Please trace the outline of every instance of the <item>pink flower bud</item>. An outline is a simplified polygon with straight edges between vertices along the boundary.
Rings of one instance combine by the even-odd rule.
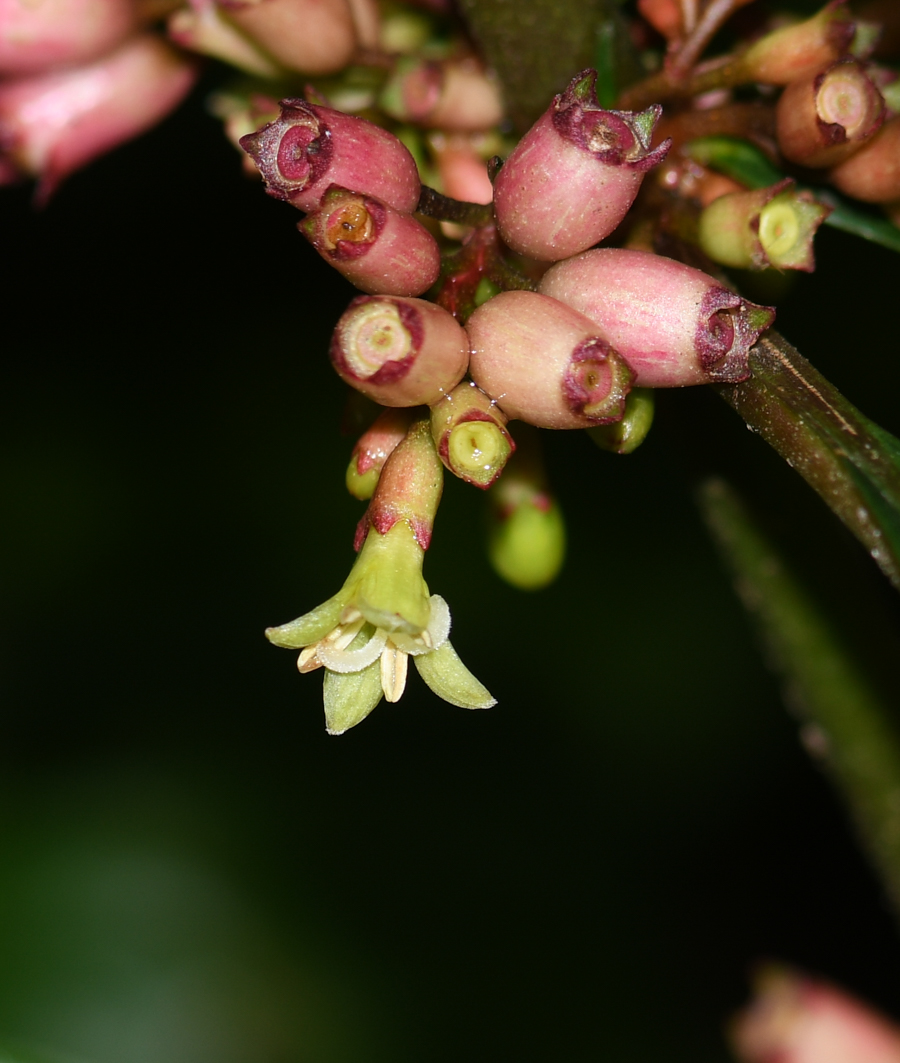
[[[116,51],[93,64],[64,72],[0,84],[0,143],[22,172],[40,178],[37,199],[45,202],[64,177],[96,157],[153,126],[180,102],[196,81],[196,66],[154,35],[148,34],[128,41]]]
[[[411,57],[400,59],[380,98],[381,105],[386,112],[399,120],[451,132],[476,132],[490,129],[502,120],[504,111],[498,83],[472,58],[434,62]]]
[[[447,135],[435,132],[429,139],[440,178],[440,191],[455,199],[470,203],[487,204],[492,201],[493,191],[485,162],[476,149],[472,137],[463,134]]]
[[[706,273],[664,257],[643,251],[610,248],[592,250],[551,267],[542,280],[539,290],[588,316],[604,339],[609,341],[637,374],[635,385],[647,387],[676,387],[710,382],[736,383],[749,377],[748,351],[775,317],[773,309],[752,304],[720,285]]]
[[[440,252],[435,237],[410,214],[397,211],[373,197],[332,186],[325,194],[319,207],[298,224],[298,228],[325,259],[358,288],[370,294],[416,296],[430,288],[440,273]]]
[[[523,420],[538,427],[557,429],[581,428],[608,423],[621,417],[634,374],[610,344],[600,337],[594,322],[548,296],[526,291],[507,291],[496,296],[473,312],[466,324],[471,346],[470,374],[479,387],[492,397],[509,417]]]
[[[309,104],[299,98],[282,100],[280,117],[256,132],[241,138],[241,145],[255,161],[264,178],[270,195],[288,201],[303,211],[312,211],[332,184],[377,197],[398,211],[411,212],[416,208],[420,193],[420,181],[416,165],[410,153],[394,135],[370,122],[326,107]]]
[[[468,343],[465,332],[450,313],[437,305],[420,299],[380,296],[360,296],[352,302],[339,321],[332,338],[330,356],[335,369],[345,382],[382,405],[396,407],[434,404],[455,387],[465,373],[468,362]]]
[[[594,88],[597,72],[590,70],[578,75],[518,144],[500,170],[494,184],[494,201],[499,230],[505,242],[517,252],[542,260],[557,261],[589,248],[617,228],[633,202],[646,172],[665,157],[671,142],[667,141],[653,150],[650,146],[653,130],[662,110],[658,104],[641,113],[602,110],[598,105]]]
[[[776,109],[776,130],[780,150],[789,161],[809,167],[822,167],[834,165],[853,154],[879,130],[884,118],[884,102],[880,92],[860,63],[851,58],[835,63],[820,73],[802,78],[789,84],[780,97]]]
[[[731,1041],[738,1059],[745,1063],[895,1063],[900,1063],[900,1029],[884,1017],[837,988],[786,969],[770,969],[759,979],[757,999],[735,1019],[731,1029]]]
[[[336,73],[348,64],[356,48],[356,33],[352,16],[347,0],[220,0],[223,9],[236,26],[248,35],[284,67],[308,74]]]
[[[37,3],[26,0],[0,0],[0,76],[9,77],[36,75],[57,67],[83,65],[110,51],[134,30],[137,24],[137,7],[131,0],[43,0]]]
[[[839,190],[852,197],[866,202],[886,203],[900,198],[900,116],[889,120],[874,138],[856,153],[833,169],[829,175],[830,180]]]

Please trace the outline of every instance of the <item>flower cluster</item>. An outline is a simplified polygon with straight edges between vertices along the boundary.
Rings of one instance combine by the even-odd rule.
[[[377,407],[346,471],[348,490],[369,505],[356,536],[357,560],[341,591],[317,610],[268,633],[274,643],[301,649],[300,670],[324,667],[328,729],[339,733],[363,718],[381,697],[400,697],[410,655],[428,684],[449,702],[481,708],[493,699],[463,667],[448,642],[449,611],[423,584],[422,565],[439,499],[442,468],[489,493],[491,563],[504,578],[523,589],[545,586],[562,565],[566,532],[540,456],[536,429],[584,429],[608,452],[629,453],[643,441],[653,420],[653,389],[744,382],[752,372],[752,350],[775,313],[741,296],[719,267],[812,271],[814,233],[831,215],[834,194],[809,189],[810,175],[900,217],[900,77],[871,58],[877,32],[836,0],[805,21],[767,26],[728,56],[702,63],[703,49],[742,0],[638,0],[637,36],[651,27],[667,44],[659,70],[601,104],[594,69],[576,74],[518,141],[512,140],[502,88],[442,1],[413,6],[369,0],[176,0],[156,6],[125,0],[0,0],[0,183],[32,175],[44,199],[69,172],[160,118],[189,90],[197,73],[190,51],[223,60],[250,76],[213,102],[249,173],[260,175],[269,194],[303,213],[296,227],[317,253],[360,290],[335,327],[328,356],[339,377]]]
[[[494,700],[464,670],[447,642],[448,614],[442,599],[427,597],[420,568],[438,500],[428,466],[441,467],[485,490],[498,482],[516,448],[509,421],[550,429],[595,428],[623,422],[631,389],[740,381],[749,375],[748,352],[774,316],[700,270],[640,249],[591,247],[616,230],[631,209],[645,175],[666,157],[671,142],[651,146],[660,107],[638,113],[603,109],[596,100],[594,70],[577,76],[511,153],[496,175],[490,209],[456,213],[452,202],[421,185],[415,160],[399,138],[367,120],[300,98],[282,100],[277,117],[240,140],[272,194],[306,213],[298,226],[324,258],[365,293],[354,299],[334,329],[329,358],[341,379],[385,410],[357,446],[347,483],[355,496],[372,499],[357,540],[360,555],[342,591],[321,608],[267,634],[277,645],[301,649],[299,669],[326,668],[325,700],[328,730],[336,734],[364,718],[381,697],[396,701],[405,684],[407,655],[436,692],[453,703],[482,708]],[[521,587],[541,587],[559,568],[563,535],[557,509],[532,505],[541,494],[522,477],[497,517],[505,532],[494,537],[494,566]],[[462,248],[441,267],[437,237],[426,225],[428,215],[463,221]],[[403,78],[425,78],[423,70],[409,66]]]

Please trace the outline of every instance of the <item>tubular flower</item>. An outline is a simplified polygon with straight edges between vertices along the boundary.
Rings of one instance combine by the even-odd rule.
[[[842,59],[819,73],[791,82],[783,92],[776,107],[776,129],[779,146],[785,157],[792,162],[814,168],[836,165],[856,152],[878,131],[884,119],[885,109],[883,97],[862,64],[852,59]]]
[[[599,334],[611,343],[636,374],[636,387],[677,387],[706,383],[737,383],[749,377],[748,353],[761,334],[774,321],[774,310],[745,301],[700,270],[652,253],[637,250],[604,248],[593,250],[553,266],[540,282],[540,291],[579,311],[593,322]]]
[[[666,156],[671,140],[651,149],[653,131],[662,109],[658,104],[641,113],[600,109],[595,93],[596,71],[588,70],[578,75],[518,144],[495,177],[494,204],[500,235],[512,249],[539,260],[559,261],[588,248],[610,234],[618,226],[633,203],[646,172]]]
[[[449,641],[450,615],[444,599],[430,593],[422,575],[422,565],[440,492],[441,467],[433,445],[428,419],[418,420],[389,457],[360,531],[365,538],[356,561],[340,592],[312,611],[287,624],[267,630],[266,635],[275,645],[301,650],[297,667],[302,673],[325,667],[324,699],[327,731],[338,735],[363,720],[382,699],[397,701],[404,692],[410,655],[428,686],[442,699],[464,708],[489,708],[496,701],[461,662]]]
[[[325,194],[319,207],[298,224],[298,228],[323,258],[359,289],[370,294],[418,296],[431,287],[440,273],[440,251],[434,236],[410,214],[397,211],[378,199],[332,185]]]
[[[737,268],[761,269],[771,266],[781,269],[795,269],[810,272],[814,269],[813,235],[831,211],[829,207],[818,203],[809,191],[797,191],[792,179],[786,178],[769,188],[729,193],[716,199],[702,210],[699,221],[699,242],[701,247],[714,261]]]
[[[45,202],[64,178],[97,157],[152,127],[179,104],[197,79],[197,66],[152,33],[129,39],[115,51],[90,65],[45,75],[0,83],[0,146],[17,172],[39,178],[37,201]]]
[[[584,428],[620,420],[635,373],[589,318],[556,299],[531,291],[509,291],[500,293],[478,308],[468,319],[466,327],[471,345],[470,371],[474,381],[510,417],[542,428],[561,429]]]
[[[263,177],[270,195],[290,202],[300,210],[311,211],[318,206],[327,190],[333,185],[374,196],[401,212],[412,212],[417,205],[421,189],[417,166],[410,153],[394,135],[370,122],[327,107],[309,104],[298,97],[282,100],[280,116],[257,131],[241,138],[241,146],[253,158]]]
[[[449,312],[436,304],[421,299],[383,296],[359,296],[352,302],[339,321],[332,338],[330,356],[334,368],[345,382],[382,405],[395,407],[433,405],[457,385],[466,371],[469,355],[467,338],[462,328]]]

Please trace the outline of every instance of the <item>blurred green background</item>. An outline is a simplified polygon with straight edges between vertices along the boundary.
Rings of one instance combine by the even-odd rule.
[[[472,714],[437,701],[414,676],[405,697],[339,739],[324,734],[319,676],[297,676],[293,655],[268,646],[261,631],[317,605],[343,582],[360,507],[342,489],[352,439],[339,434],[345,392],[324,357],[331,328],[352,294],[293,230],[298,214],[263,195],[203,109],[207,83],[165,125],[72,178],[44,212],[32,212],[27,188],[0,193],[4,259],[0,477],[0,1044],[17,1042],[88,1063],[435,1063],[478,1060],[726,1063],[723,1022],[745,1000],[750,965],[769,956],[803,964],[899,1012],[900,956],[894,925],[826,781],[807,759],[700,522],[692,495],[702,477],[720,473],[739,486],[896,703],[897,602],[868,559],[800,480],[707,389],[661,394],[650,440],[630,458],[600,453],[582,433],[547,434],[548,465],[569,521],[570,557],[557,585],[529,596],[500,585],[483,556],[483,497],[449,482],[425,576],[453,607],[456,649],[500,701],[492,711]],[[870,417],[898,432],[897,258],[828,229],[819,238],[819,274],[801,279],[779,312],[781,330]]]

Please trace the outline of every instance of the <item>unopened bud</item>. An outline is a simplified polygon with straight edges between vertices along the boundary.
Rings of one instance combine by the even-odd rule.
[[[350,494],[360,500],[366,500],[372,497],[376,487],[383,467],[389,456],[406,435],[414,415],[409,408],[392,408],[383,411],[359,439],[354,447],[346,473],[346,485]]]
[[[851,58],[835,63],[824,71],[791,82],[781,95],[776,108],[776,131],[780,149],[788,160],[801,165],[818,168],[835,165],[855,152],[878,131],[883,121],[885,111],[883,97],[861,63]]]
[[[508,417],[475,383],[463,381],[431,409],[431,423],[432,433],[440,458],[447,469],[465,481],[486,489],[498,479],[516,446],[506,428]]]
[[[138,21],[136,5],[130,0],[42,0],[38,3],[15,0],[0,0],[0,77],[34,76],[57,68],[84,65],[110,52],[134,30]]]
[[[653,422],[655,409],[655,395],[653,389],[643,388],[633,388],[627,396],[624,413],[620,421],[587,429],[588,436],[603,450],[623,455],[631,453],[638,448],[648,435]]]
[[[475,132],[490,129],[502,120],[504,111],[498,84],[475,59],[470,58],[437,62],[410,57],[399,60],[380,97],[381,107],[394,118],[426,127],[454,132]]]
[[[196,80],[197,67],[156,35],[147,34],[131,39],[115,51],[90,65],[50,75],[0,83],[0,143],[20,172],[39,178],[38,201],[45,201],[64,178],[88,162],[155,125],[182,100]]]
[[[347,0],[219,0],[223,10],[239,29],[248,35],[279,63],[288,69],[308,74],[325,74],[337,72],[348,64],[356,47],[356,32]]]
[[[499,171],[494,184],[494,202],[499,230],[505,242],[514,250],[540,260],[557,261],[587,249],[617,228],[633,203],[645,173],[666,156],[670,140],[651,150],[652,133],[662,109],[658,104],[641,113],[605,110],[598,105],[595,89],[596,71],[588,70],[577,76],[519,143]]]
[[[410,212],[417,206],[421,186],[415,162],[409,152],[394,135],[370,122],[329,108],[307,103],[301,99],[282,100],[280,117],[256,132],[241,138],[241,145],[254,160],[265,181],[270,195],[288,201],[303,211],[312,211],[332,184],[376,197],[399,211]]]
[[[858,152],[834,168],[829,175],[830,182],[846,195],[865,202],[878,203],[887,203],[900,198],[900,117],[895,117],[886,123],[876,136]]]
[[[468,343],[465,332],[450,313],[436,304],[419,299],[381,296],[360,296],[352,302],[339,321],[332,338],[330,356],[335,369],[345,382],[382,405],[396,407],[434,404],[453,389],[465,373],[468,362]]]
[[[261,47],[235,27],[214,3],[205,3],[181,8],[171,14],[167,24],[168,37],[182,48],[219,59],[248,73],[265,78],[276,78],[284,69]]]
[[[552,298],[530,291],[507,291],[494,297],[473,312],[466,325],[471,345],[470,373],[474,381],[511,417],[539,427],[558,429],[583,428],[620,419],[634,374],[615,349],[599,335],[597,327],[589,319]]]
[[[776,85],[786,85],[800,78],[813,75],[846,54],[854,38],[855,25],[847,4],[841,0],[834,0],[811,18],[777,29],[754,42],[741,57],[742,68],[747,80]]]
[[[736,268],[759,269],[770,267],[801,270],[811,272],[814,268],[813,239],[815,232],[832,210],[817,202],[810,192],[797,190],[793,179],[787,178],[769,188],[731,193],[718,198],[706,207],[700,215],[698,229],[700,247],[713,261]]]
[[[429,231],[410,214],[397,211],[373,197],[332,186],[325,194],[318,209],[312,212],[297,226],[323,258],[359,289],[370,294],[417,296],[429,289],[440,273],[440,251],[436,241]]]
[[[647,387],[674,387],[713,382],[734,384],[750,376],[748,353],[760,335],[775,319],[774,309],[747,302],[703,272],[670,259],[644,251],[606,248],[593,250],[553,266],[542,279],[539,290],[586,315],[636,373],[635,385]]]
[[[739,1014],[731,1024],[730,1039],[737,1058],[744,1063],[852,1063],[896,1063],[900,1058],[900,1028],[883,1016],[838,988],[786,968],[770,967],[763,971],[757,981],[757,996],[748,1008]]]
[[[521,425],[519,449],[510,461],[503,475],[487,494],[490,507],[489,523],[488,554],[491,565],[502,579],[521,590],[537,590],[547,586],[557,577],[565,558],[566,536],[563,514],[547,483],[541,458],[540,441],[537,431]]]

